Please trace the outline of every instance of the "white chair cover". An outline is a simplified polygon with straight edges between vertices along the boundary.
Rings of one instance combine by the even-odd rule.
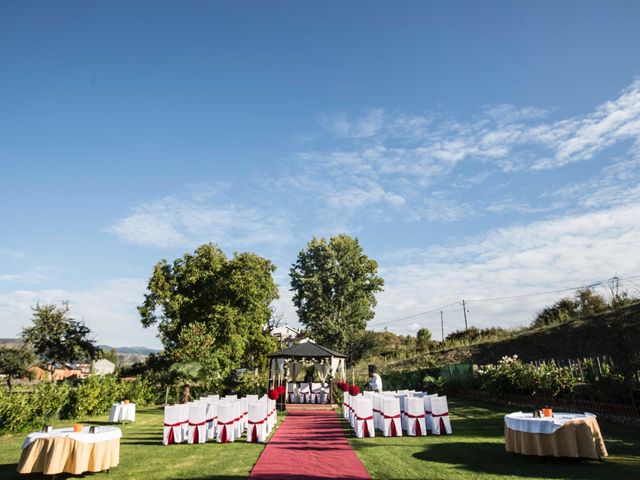
[[[299,401],[297,390],[297,384],[291,382],[287,384],[287,398],[289,403],[298,403]]]
[[[350,395],[348,392],[344,392],[343,395],[343,415],[346,420],[350,422]]]
[[[243,430],[243,411],[242,402],[239,400],[230,402],[233,404],[234,412],[234,423],[235,437],[238,438],[242,436]]]
[[[235,408],[233,403],[230,401],[223,401],[218,404],[218,419],[216,432],[217,436],[216,438],[218,443],[226,443],[235,441],[235,433],[234,422],[235,416],[234,412]]]
[[[264,443],[268,434],[267,425],[267,418],[266,403],[257,401],[249,404],[248,411],[248,427],[246,441],[252,443],[257,442]]]
[[[208,440],[213,440],[216,435],[215,435],[217,423],[217,413],[218,401],[208,397],[206,401],[207,432],[207,436]]]
[[[375,436],[375,431],[373,419],[372,400],[363,396],[357,399],[356,404],[356,413],[355,432],[357,438],[366,438]]]
[[[311,403],[321,403],[321,396],[322,392],[321,383],[312,383],[311,386]]]
[[[182,436],[183,442],[187,441],[189,433],[189,410],[191,402],[188,403],[180,404],[180,419],[182,430]]]
[[[310,403],[311,401],[311,392],[309,383],[301,383],[300,386],[298,394],[300,403]]]
[[[207,439],[206,420],[206,404],[197,402],[193,402],[189,407],[189,427],[188,442],[189,444],[196,443],[205,443]]]
[[[426,416],[426,423],[428,431],[432,431],[432,407],[431,402],[433,398],[437,398],[438,394],[432,394],[430,395],[426,395],[423,397],[425,414]]]
[[[274,427],[276,423],[276,400],[274,400],[267,398],[268,414],[268,428],[270,432]]]
[[[168,445],[183,442],[181,417],[180,416],[180,405],[175,405],[173,406],[165,406],[164,413],[163,445]]]
[[[387,396],[383,398],[382,402],[383,410],[383,434],[385,437],[396,436],[402,436],[401,418],[400,409],[400,400],[396,397]]]
[[[374,427],[379,430],[384,430],[384,425],[382,413],[382,401],[383,397],[378,394],[372,396],[372,407],[374,419]]]
[[[431,402],[432,418],[432,433],[436,435],[445,434],[451,434],[452,432],[448,409],[448,405],[446,396],[432,398]]]
[[[408,424],[406,414],[406,406],[408,395],[406,392],[401,394],[396,395],[396,396],[399,400],[400,405],[401,421],[402,428],[403,430],[407,430],[407,426]]]
[[[406,400],[406,410],[405,415],[407,419],[407,434],[410,436],[423,436],[427,434],[424,406],[423,398],[417,397],[408,397]]]

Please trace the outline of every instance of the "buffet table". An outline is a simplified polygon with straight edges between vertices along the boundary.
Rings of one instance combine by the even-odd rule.
[[[528,455],[581,458],[600,459],[608,455],[599,427],[596,416],[592,414],[554,413],[553,417],[533,417],[532,413],[515,412],[505,416],[505,444],[507,452]]]
[[[107,470],[118,465],[119,459],[120,440],[122,433],[119,428],[102,426],[99,433],[89,433],[89,427],[84,427],[82,432],[74,432],[72,428],[55,429],[47,433],[39,432],[29,434],[22,445],[22,452],[17,471],[22,474],[35,473],[54,475],[62,473],[77,474]]]

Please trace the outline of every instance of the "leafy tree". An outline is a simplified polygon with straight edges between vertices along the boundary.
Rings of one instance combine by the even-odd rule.
[[[5,375],[8,389],[12,390],[12,379],[16,379],[28,377],[30,378],[33,374],[27,369],[32,365],[36,358],[30,349],[24,347],[20,348],[13,348],[1,346],[0,349],[0,374]]]
[[[300,321],[317,341],[348,355],[348,362],[353,365],[360,357],[358,344],[369,320],[373,319],[376,302],[375,293],[382,291],[384,282],[377,274],[377,262],[365,255],[358,241],[346,235],[337,235],[328,240],[314,238],[308,243],[307,248],[300,252],[295,263],[290,270],[293,299]]]
[[[23,329],[22,337],[26,344],[30,345],[36,354],[47,363],[52,374],[56,363],[68,363],[80,360],[93,359],[98,354],[99,350],[91,336],[91,330],[81,321],[73,319],[69,314],[69,307],[68,302],[63,302],[61,306],[50,304],[37,305],[33,309],[33,325]]]
[[[601,295],[588,288],[576,290],[575,299],[576,311],[582,317],[599,313],[606,311],[609,307],[605,298]]]
[[[97,355],[97,358],[101,359],[105,359],[110,361],[115,364],[114,365],[118,366],[119,364],[119,357],[116,350],[113,348],[109,349],[111,350],[105,350],[101,349]]]
[[[243,367],[252,368],[266,368],[266,354],[276,349],[276,341],[268,329],[272,313],[270,305],[278,296],[278,289],[271,276],[275,268],[271,262],[252,253],[238,253],[229,259],[214,244],[206,244],[197,248],[193,254],[187,253],[170,264],[165,260],[158,262],[149,281],[144,303],[138,308],[143,326],[148,327],[157,324],[160,338],[169,357],[180,363],[198,362],[204,368],[212,382],[226,381],[233,369]]]
[[[417,345],[418,349],[422,352],[426,352],[429,348],[431,344],[432,339],[432,335],[430,331],[426,328],[422,328],[418,330],[416,337],[417,339]]]
[[[536,328],[551,325],[557,323],[562,323],[570,320],[576,316],[577,306],[575,301],[571,297],[566,297],[559,300],[552,305],[541,310],[536,316],[531,327]]]
[[[179,362],[171,365],[168,371],[171,383],[183,385],[182,396],[182,402],[185,403],[189,402],[191,398],[190,388],[191,386],[204,384],[207,380],[207,372],[201,364],[197,362]]]

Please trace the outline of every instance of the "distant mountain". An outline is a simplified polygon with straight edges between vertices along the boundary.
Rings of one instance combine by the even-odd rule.
[[[99,348],[106,351],[115,350],[118,355],[120,365],[130,365],[136,363],[142,362],[151,354],[159,353],[162,350],[147,348],[149,347],[113,347],[106,345],[99,345]]]
[[[107,345],[99,345],[99,348],[106,351],[114,349],[118,354],[129,354],[142,355],[146,356],[153,353],[158,353],[162,350],[145,347],[114,347]]]
[[[15,348],[23,345],[23,343],[22,339],[16,338],[0,338],[0,346],[11,347]]]

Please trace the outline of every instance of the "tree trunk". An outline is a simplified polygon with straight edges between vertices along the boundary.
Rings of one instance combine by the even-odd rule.
[[[10,375],[7,375],[6,382],[7,382],[8,390],[10,391],[12,390],[11,377]]]

